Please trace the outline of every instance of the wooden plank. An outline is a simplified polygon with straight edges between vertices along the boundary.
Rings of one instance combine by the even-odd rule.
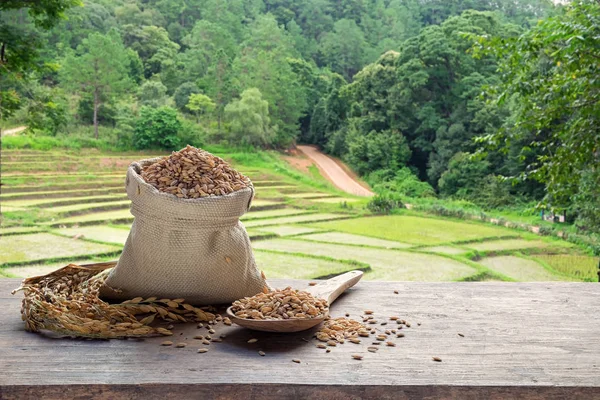
[[[406,337],[395,339],[397,347],[382,347],[376,354],[365,351],[372,339],[357,345],[348,342],[332,349],[328,354],[314,346],[313,331],[295,334],[273,334],[248,331],[237,327],[218,326],[216,335],[227,334],[223,342],[203,346],[191,337],[207,332],[192,325],[176,327],[173,342],[184,341],[189,345],[182,349],[159,346],[163,339],[97,341],[57,339],[24,332],[19,313],[21,297],[8,294],[20,280],[0,280],[0,398],[55,398],[76,397],[102,399],[121,397],[144,398],[151,396],[166,398],[312,398],[339,399],[353,398],[402,399],[408,398],[503,399],[516,397],[530,399],[600,399],[600,302],[600,285],[589,283],[469,283],[361,282],[337,300],[332,309],[333,317],[349,314],[357,319],[363,309],[372,309],[381,321],[394,314],[411,322],[411,327],[402,330]],[[307,282],[273,280],[277,288],[289,284],[302,288]],[[352,360],[351,354],[364,354],[363,361]],[[210,351],[201,355],[196,352],[198,347],[208,347]],[[378,329],[396,328],[389,320],[387,326],[375,325]],[[247,344],[249,338],[258,338],[257,344]],[[431,361],[433,356],[441,357],[442,362]],[[266,353],[265,358],[258,355],[259,349]],[[302,360],[300,364],[292,363],[293,358]]]

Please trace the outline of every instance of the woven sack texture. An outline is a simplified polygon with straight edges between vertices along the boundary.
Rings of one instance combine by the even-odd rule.
[[[195,199],[183,199],[160,191],[144,181],[140,175],[143,167],[160,160],[156,158],[132,163],[128,168],[126,180],[126,191],[131,203],[131,210],[134,220],[122,254],[117,265],[109,275],[101,292],[102,297],[122,300],[136,297],[183,298],[193,305],[202,305],[230,303],[237,299],[258,294],[267,285],[256,265],[248,235],[239,218],[250,208],[255,189],[251,186],[222,196],[213,196]]]

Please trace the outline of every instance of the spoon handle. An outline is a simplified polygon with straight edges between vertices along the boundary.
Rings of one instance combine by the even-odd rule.
[[[329,306],[347,289],[353,286],[364,276],[362,271],[355,270],[334,277],[309,288],[305,290],[317,298],[327,299]]]

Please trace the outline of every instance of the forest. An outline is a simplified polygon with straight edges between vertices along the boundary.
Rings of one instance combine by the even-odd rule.
[[[414,198],[453,199],[488,209],[511,208],[544,209],[566,214],[582,233],[600,233],[600,1],[584,0],[561,3],[538,0],[6,0],[0,2],[0,119],[3,126],[27,125],[26,137],[2,138],[6,145],[23,146],[34,138],[52,146],[71,145],[119,150],[136,149],[177,149],[188,143],[197,146],[213,143],[246,148],[286,150],[298,143],[314,144],[344,161],[374,188],[379,203],[387,207]]]

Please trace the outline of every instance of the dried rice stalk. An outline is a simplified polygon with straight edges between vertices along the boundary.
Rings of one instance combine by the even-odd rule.
[[[119,338],[173,335],[169,329],[149,326],[157,318],[170,322],[211,321],[215,319],[215,315],[202,309],[191,306],[180,299],[135,298],[119,304],[109,304],[99,298],[98,293],[110,269],[117,263],[103,263],[84,266],[72,264],[46,275],[25,279],[21,287],[13,291],[13,294],[22,290],[24,294],[21,312],[28,331],[35,332],[46,330],[69,336],[93,338]]]

